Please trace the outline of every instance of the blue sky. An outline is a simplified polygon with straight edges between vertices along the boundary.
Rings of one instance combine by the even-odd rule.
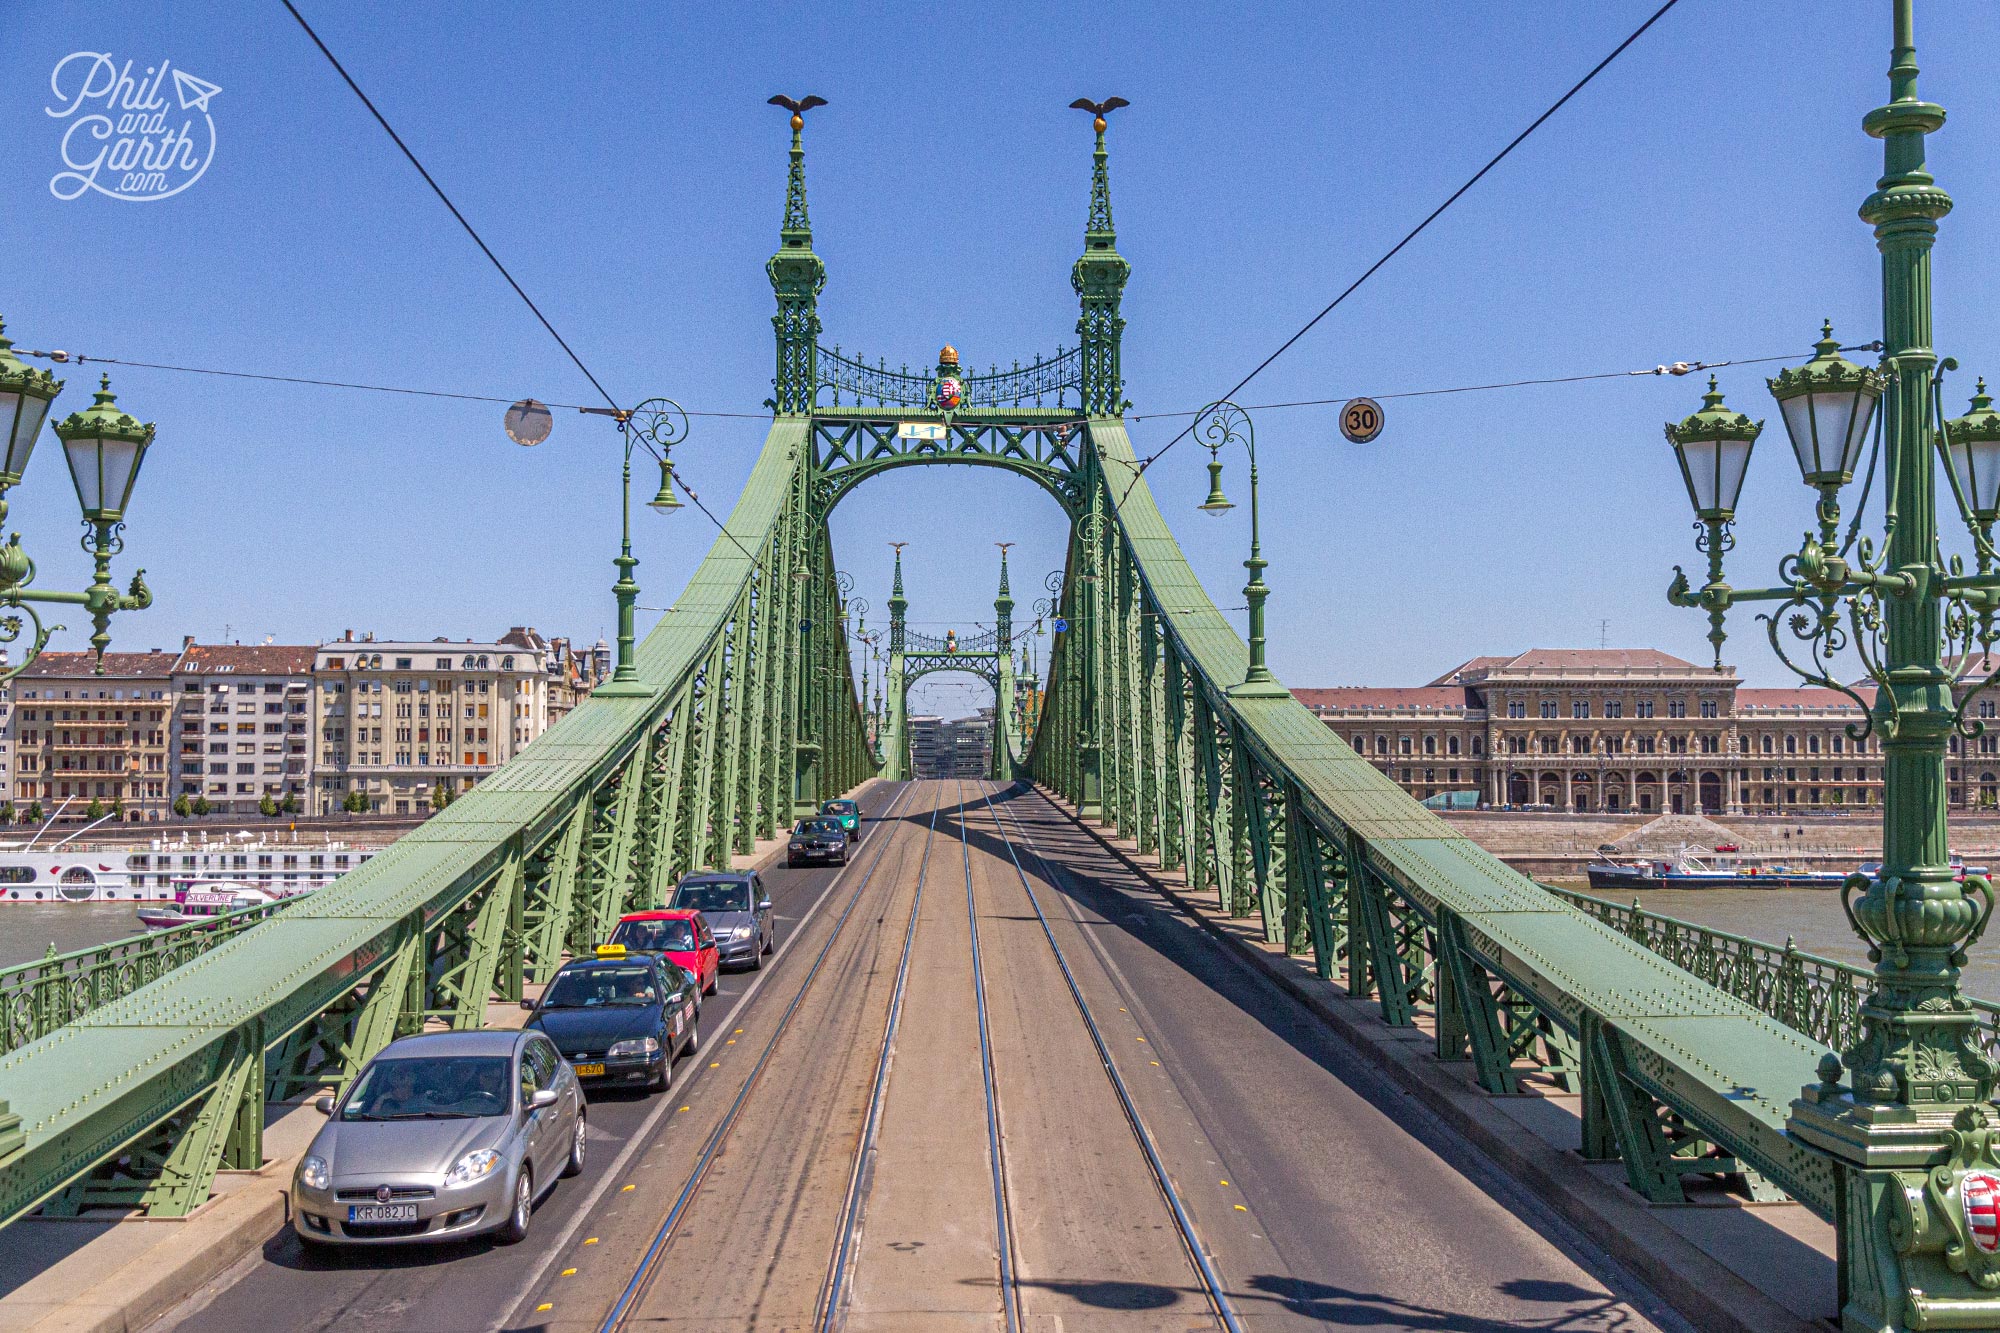
[[[622,399],[670,393],[695,410],[754,413],[769,389],[771,300],[762,265],[777,239],[786,134],[771,92],[829,97],[809,128],[809,168],[828,342],[920,365],[948,340],[976,364],[1026,358],[1074,339],[1068,269],[1081,244],[1090,133],[1073,97],[1127,96],[1110,138],[1120,248],[1132,262],[1125,358],[1135,415],[1194,408],[1233,383],[1633,28],[1651,2],[1192,7],[1012,5],[945,23],[935,7],[302,3],[300,7],[601,379]],[[18,343],[114,357],[577,403],[590,391],[277,4],[16,4],[0,16],[0,94],[6,110],[1,308]],[[1888,4],[1685,0],[1594,84],[1241,397],[1262,404],[1806,351],[1823,315],[1851,342],[1878,332],[1877,257],[1855,210],[1881,168],[1859,118],[1885,96]],[[525,451],[504,440],[497,406],[131,370],[114,372],[123,400],[160,425],[120,569],[144,563],[160,602],[116,627],[119,647],[171,646],[183,634],[304,642],[352,627],[391,636],[490,636],[517,622],[592,639],[609,626],[617,496],[613,435],[603,421],[559,413],[550,443]],[[1663,604],[1672,565],[1697,558],[1660,422],[1698,405],[1693,379],[1639,378],[1388,402],[1387,430],[1365,448],[1341,441],[1331,407],[1258,413],[1275,669],[1293,685],[1416,683],[1473,654],[1549,646],[1652,645],[1700,658],[1702,620]],[[995,541],[1015,540],[1016,593],[1027,607],[1062,551],[1059,515],[1028,483],[976,470],[920,469],[871,483],[835,513],[837,554],[884,619],[890,539],[908,540],[912,619],[966,625],[990,616]],[[2000,11],[1984,0],[1926,0],[1918,17],[1924,93],[1951,111],[1930,161],[1957,202],[1938,249],[1938,342],[1973,371],[1998,372],[2000,101],[1990,75]],[[218,85],[214,164],[190,190],[156,203],[52,197],[62,125],[45,115],[54,65],[76,50],[176,65]],[[1757,366],[1721,372],[1731,403],[1771,419],[1744,497],[1733,579],[1761,583],[1811,518]],[[1218,602],[1237,603],[1248,518],[1200,515],[1204,457],[1184,444],[1148,474]],[[46,584],[81,585],[72,495],[51,448],[11,499]],[[711,508],[726,509],[764,437],[758,420],[701,417],[679,461]],[[713,537],[694,511],[638,517],[643,603],[664,607]],[[1753,682],[1782,680],[1746,616],[1727,653]],[[86,405],[92,372],[70,367],[61,412]],[[1141,452],[1168,440],[1180,422],[1137,421]]]

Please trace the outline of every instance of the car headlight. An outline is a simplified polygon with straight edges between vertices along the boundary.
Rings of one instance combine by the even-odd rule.
[[[461,1187],[477,1183],[487,1177],[501,1165],[502,1157],[495,1149],[482,1148],[473,1150],[463,1155],[447,1174],[443,1182],[446,1187]]]
[[[613,1043],[608,1049],[607,1056],[611,1058],[650,1055],[656,1053],[660,1048],[658,1040],[652,1037],[624,1040]]]
[[[752,927],[746,924],[733,927],[730,931],[730,938],[740,940],[748,938],[752,932]]]
[[[306,1188],[318,1191],[326,1190],[330,1185],[331,1176],[330,1167],[326,1160],[316,1155],[308,1155],[301,1160],[298,1170],[298,1182]]]

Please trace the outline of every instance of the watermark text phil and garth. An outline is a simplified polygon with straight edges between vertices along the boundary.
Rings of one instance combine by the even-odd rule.
[[[90,191],[122,201],[150,201],[173,197],[199,180],[213,160],[217,136],[208,104],[222,89],[164,61],[135,72],[136,61],[119,62],[106,52],[74,52],[57,63],[51,74],[52,103],[44,109],[49,118],[67,122],[60,145],[62,168],[50,179],[50,190],[58,199],[73,200]],[[164,93],[171,78],[173,98]]]

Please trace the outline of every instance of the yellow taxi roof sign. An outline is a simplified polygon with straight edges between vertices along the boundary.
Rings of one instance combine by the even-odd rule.
[[[598,945],[595,950],[596,956],[600,958],[621,958],[627,955],[627,948],[624,944],[609,943]]]

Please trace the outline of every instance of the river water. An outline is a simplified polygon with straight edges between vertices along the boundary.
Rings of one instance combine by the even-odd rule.
[[[1644,910],[1777,945],[1790,937],[1801,951],[1860,966],[1868,966],[1865,947],[1849,927],[1835,891],[1815,889],[1652,889],[1597,895],[1628,904],[1636,896]],[[2000,999],[2000,953],[1991,945],[1976,945],[1963,975],[1966,992],[1987,999]],[[1589,891],[1584,881],[1556,880],[1563,886]]]
[[[8,903],[0,906],[0,969],[44,957],[52,942],[59,953],[82,949],[141,932],[133,902],[119,903]]]

